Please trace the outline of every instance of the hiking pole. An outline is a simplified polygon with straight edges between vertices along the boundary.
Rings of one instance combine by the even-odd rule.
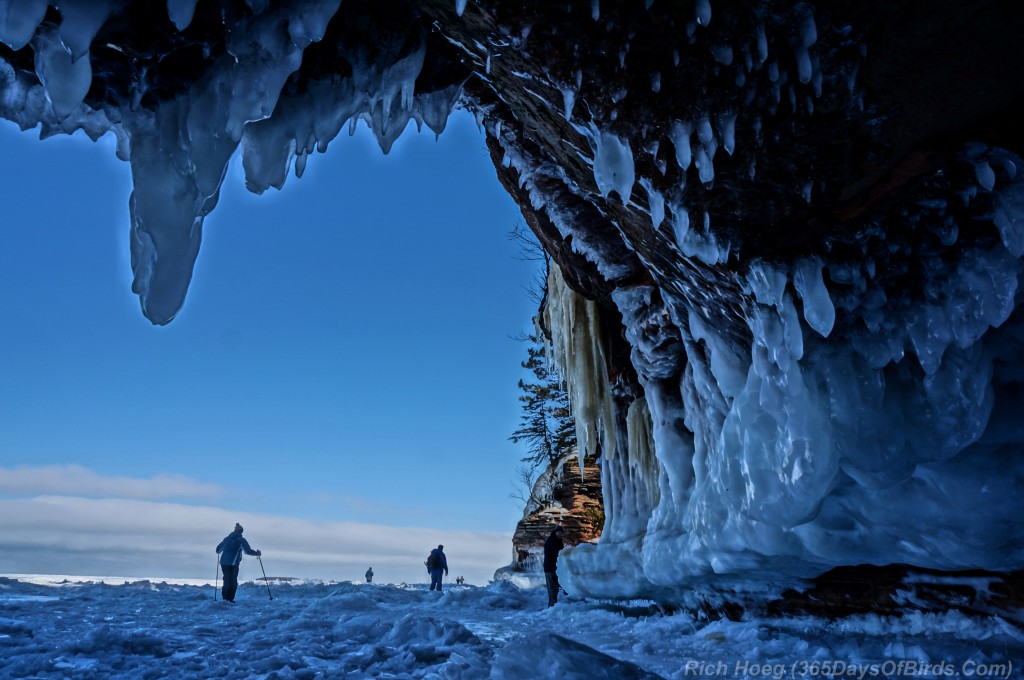
[[[273,598],[269,586],[269,582],[266,576],[265,570],[262,561],[261,556],[257,555],[258,560],[261,566],[263,573],[268,593],[269,598],[272,602]]]
[[[215,583],[214,598],[217,602],[217,592],[219,580],[219,574],[220,568],[219,555],[218,553],[217,560],[217,564],[215,574]]]

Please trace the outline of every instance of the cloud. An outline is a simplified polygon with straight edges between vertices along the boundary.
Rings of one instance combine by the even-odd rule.
[[[471,583],[484,584],[511,559],[511,536],[498,532],[447,531],[342,522],[314,522],[295,518],[230,511],[226,509],[124,498],[100,499],[49,495],[32,498],[0,499],[0,572],[125,576],[204,578],[212,581],[216,571],[215,546],[239,521],[254,549],[262,549],[267,576],[285,576],[339,580],[359,579],[368,566],[373,566],[377,581],[420,583],[428,580],[423,563],[430,549],[443,542],[453,578],[462,574]],[[241,577],[249,580],[263,578],[255,557],[244,560]]]
[[[116,476],[103,476],[90,469],[77,465],[48,465],[44,466],[5,468],[0,466],[0,492],[19,496],[54,495],[69,495],[81,497],[110,497],[136,499],[205,498],[223,495],[223,489],[216,484],[202,483],[181,475],[160,474],[147,479]]]

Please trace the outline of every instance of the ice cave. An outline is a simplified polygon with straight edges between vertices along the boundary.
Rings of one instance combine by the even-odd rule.
[[[115,135],[119,158],[131,165],[131,264],[142,313],[155,324],[169,324],[185,301],[206,218],[215,208],[229,158],[241,153],[248,190],[280,189],[338,135],[368,125],[385,153],[411,122],[442,136],[449,113],[458,107],[474,114],[500,180],[553,261],[542,324],[572,400],[582,454],[599,455],[607,522],[600,543],[566,551],[564,578],[576,592],[600,597],[682,599],[699,587],[751,592],[858,565],[907,565],[924,570],[1013,573],[1024,569],[1024,298],[1019,285],[1024,269],[1024,71],[1024,5],[1014,0],[637,0],[570,2],[482,0],[167,0],[0,0],[0,115],[34,134]]]

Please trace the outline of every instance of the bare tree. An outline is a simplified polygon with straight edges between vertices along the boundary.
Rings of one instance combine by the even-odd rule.
[[[521,221],[515,225],[508,235],[509,239],[519,245],[520,251],[516,258],[524,261],[543,262],[544,266],[535,275],[526,289],[530,299],[537,304],[538,308],[542,308],[547,294],[547,278],[551,262],[549,254],[545,251],[536,237]]]

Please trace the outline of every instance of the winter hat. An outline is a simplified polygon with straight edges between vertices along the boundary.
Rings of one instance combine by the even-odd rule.
[[[239,532],[239,533],[243,532],[243,527],[238,523],[236,523],[234,531]]]

